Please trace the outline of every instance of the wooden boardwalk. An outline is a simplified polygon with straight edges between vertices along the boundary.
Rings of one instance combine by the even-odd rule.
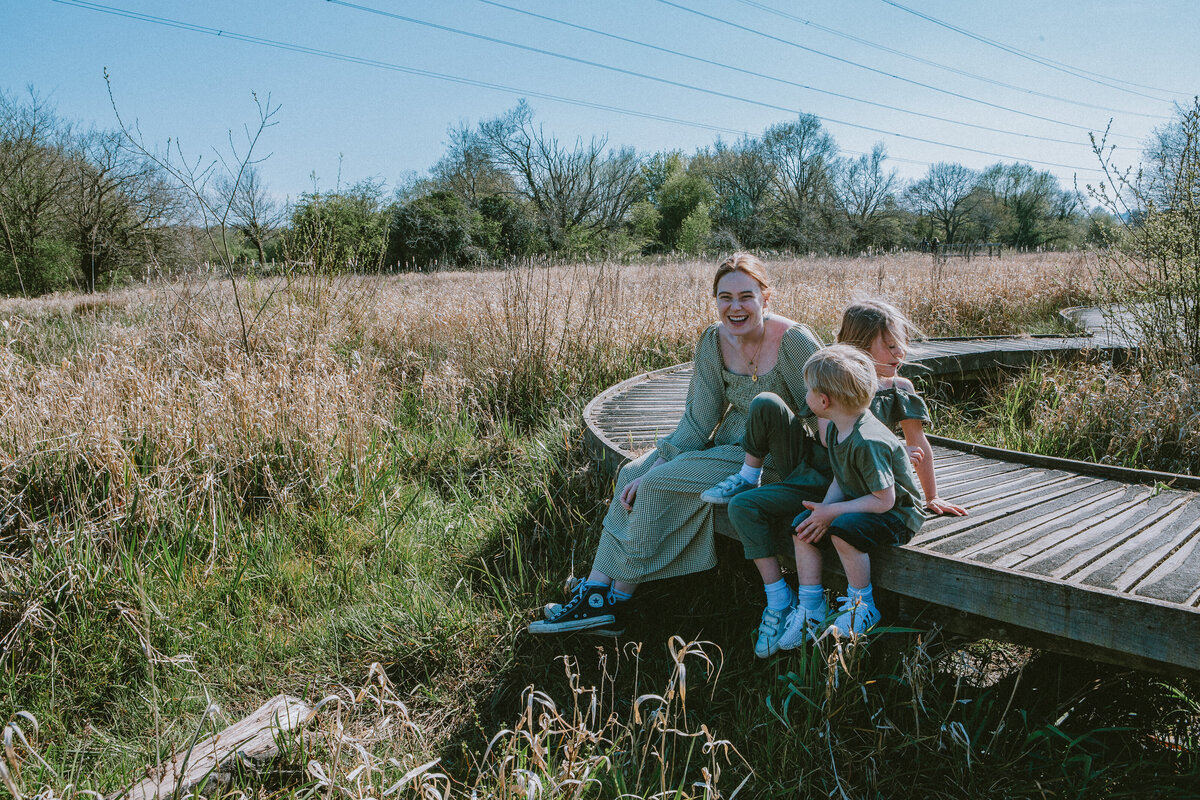
[[[875,585],[897,595],[904,615],[937,622],[953,631],[1017,641],[1145,669],[1196,676],[1200,671],[1200,490],[1200,479],[1018,453],[930,436],[941,495],[969,508],[969,517],[931,519],[910,544],[873,555]],[[634,377],[597,396],[584,411],[589,450],[610,469],[651,446],[657,437],[672,431],[681,414],[692,365],[684,364]],[[1127,349],[1120,338],[1100,331],[1089,337],[1012,337],[965,340],[933,340],[913,345],[908,371],[925,371],[951,381],[1005,366],[1024,366],[1043,356],[1091,348],[1112,351]],[[714,519],[718,532],[733,535],[722,509]]]

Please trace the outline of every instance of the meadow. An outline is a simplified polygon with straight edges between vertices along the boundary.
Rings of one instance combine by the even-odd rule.
[[[561,598],[563,579],[586,570],[612,484],[582,453],[579,411],[600,390],[636,373],[688,360],[699,332],[714,319],[710,261],[544,264],[509,269],[369,277],[241,279],[238,284],[197,278],[106,293],[0,300],[0,723],[7,724],[0,778],[15,797],[65,798],[119,789],[199,733],[222,728],[281,691],[325,704],[315,726],[263,771],[247,769],[216,791],[267,797],[895,797],[1046,797],[1143,796],[1150,780],[1161,796],[1195,796],[1197,693],[1186,684],[1000,644],[951,640],[932,630],[891,630],[852,650],[817,649],[761,663],[749,652],[760,592],[733,548],[714,572],[649,586],[637,601],[654,610],[620,642],[582,637],[534,642],[522,630],[544,601]],[[1057,309],[1095,300],[1095,265],[1083,254],[1008,255],[935,266],[927,256],[774,259],[772,310],[807,323],[828,342],[844,304],[856,294],[884,294],[933,336],[1057,332]]]

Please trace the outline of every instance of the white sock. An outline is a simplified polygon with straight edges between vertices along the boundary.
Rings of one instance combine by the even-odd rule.
[[[742,478],[748,482],[757,485],[760,481],[762,470],[761,466],[758,468],[752,467],[744,463],[739,473]]]
[[[775,611],[780,611],[792,607],[794,596],[791,589],[785,579],[781,579],[773,583],[764,586],[767,598],[767,605],[770,610]]]
[[[857,598],[861,600],[864,605],[874,608],[873,595],[873,588],[871,584],[866,585],[868,586],[862,588],[848,587],[848,595],[851,600]]]
[[[814,609],[819,608],[824,600],[824,587],[820,584],[813,585],[802,585],[798,586],[797,595],[799,604],[807,608]]]

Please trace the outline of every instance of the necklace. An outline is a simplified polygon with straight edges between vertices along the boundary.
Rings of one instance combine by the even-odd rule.
[[[757,382],[758,378],[757,367],[757,361],[766,337],[766,331],[764,326],[762,337],[753,357],[748,359],[748,362],[751,368],[751,374],[752,382]]]

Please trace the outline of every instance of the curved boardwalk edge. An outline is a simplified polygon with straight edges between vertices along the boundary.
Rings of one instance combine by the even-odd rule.
[[[1195,677],[1200,671],[1200,499],[1200,478],[1116,467],[1016,452],[931,436],[943,495],[969,506],[970,517],[931,519],[910,545],[873,554],[875,585],[894,594],[904,615],[968,635],[1003,639],[1133,667]],[[598,395],[584,410],[586,446],[609,471],[674,428],[682,411],[691,364],[681,364],[630,378]],[[951,379],[1005,366],[1026,366],[1037,358],[1095,348],[1117,354],[1129,348],[1111,336],[1077,337],[1010,337],[982,340],[933,340],[914,346],[914,357],[928,372]],[[733,535],[722,509],[713,518],[718,533]],[[838,566],[832,558],[828,570],[836,575]]]

